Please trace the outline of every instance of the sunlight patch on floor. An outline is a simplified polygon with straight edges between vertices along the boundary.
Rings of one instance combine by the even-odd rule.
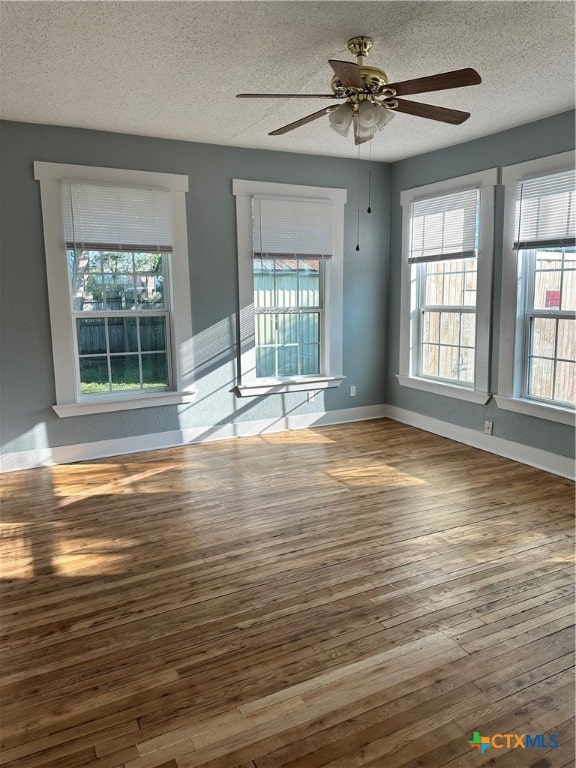
[[[31,578],[33,574],[33,563],[30,545],[25,536],[26,523],[6,522],[0,524],[0,540],[3,555],[0,561],[0,578],[5,579],[18,579]]]
[[[267,443],[274,445],[280,444],[285,445],[310,445],[333,444],[335,443],[334,439],[310,429],[302,429],[300,430],[281,431],[276,433],[265,433],[253,439],[263,440]]]
[[[50,574],[67,576],[86,575],[111,575],[124,573],[132,553],[126,551],[138,546],[139,540],[132,538],[96,538],[92,536],[84,538],[72,538],[58,532],[59,525],[53,523],[40,526],[32,523],[10,523],[0,523],[0,537],[3,555],[0,564],[0,576],[5,579],[23,579]]]
[[[368,466],[363,464],[356,466],[347,466],[331,470],[327,470],[327,474],[351,487],[400,487],[420,485],[428,485],[426,481],[409,474],[404,473],[386,464],[379,464]]]
[[[148,468],[139,463],[135,463],[132,468],[128,465],[118,467],[114,465],[80,465],[73,467],[67,466],[55,467],[53,471],[53,492],[56,497],[66,498],[71,497],[71,503],[93,496],[156,492],[156,489],[149,489],[146,483],[151,478],[178,469],[180,465],[168,464],[160,466],[154,464]],[[58,506],[66,506],[61,501]],[[123,475],[117,479],[119,472]]]
[[[53,558],[52,565],[58,576],[66,577],[114,575],[121,575],[129,570],[130,555],[119,553],[84,553],[73,555],[58,555]]]

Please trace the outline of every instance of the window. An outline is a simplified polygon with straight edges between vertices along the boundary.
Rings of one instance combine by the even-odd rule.
[[[502,323],[498,405],[503,408],[570,424],[576,397],[576,197],[572,152],[505,168],[503,176],[506,196]]]
[[[187,177],[43,163],[35,163],[35,176],[41,183],[57,397],[56,412],[62,416],[189,402],[192,393],[190,377],[190,306],[185,228],[184,193],[187,187]]]
[[[402,385],[481,403],[489,400],[489,343],[493,221],[493,190],[496,180],[495,170],[402,192],[403,220],[402,311],[400,372],[398,379]]]
[[[342,227],[345,190],[234,180],[237,210],[241,349],[238,393],[242,395],[254,395],[339,386],[342,380]]]
[[[526,286],[525,336],[527,343],[526,358],[526,373],[523,384],[523,393],[526,397],[563,404],[574,404],[576,400],[576,338],[575,334],[576,286],[576,258],[575,247],[570,248],[522,249],[520,255]]]
[[[139,393],[144,390],[170,390],[172,383],[169,312],[169,260],[172,250],[169,191],[79,182],[64,182],[62,186],[66,244],[69,267],[74,345],[78,361],[78,388],[80,395],[97,395],[119,392]]]
[[[328,202],[252,198],[254,299],[255,327],[256,378],[290,378],[307,375],[319,376],[323,368],[321,340],[325,334],[324,329],[325,314],[323,305],[327,275],[328,261],[332,259],[332,208]]]

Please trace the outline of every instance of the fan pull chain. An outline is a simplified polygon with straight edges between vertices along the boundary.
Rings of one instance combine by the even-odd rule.
[[[360,252],[359,239],[360,217],[360,145],[358,145],[358,152],[357,175],[357,242],[355,250]]]
[[[371,170],[369,173],[368,195],[368,205],[367,212],[369,215],[372,211],[371,206]]]
[[[369,171],[368,197],[368,205],[367,212],[369,215],[372,211],[371,206],[371,171]],[[371,151],[372,145],[370,141],[369,146],[369,160],[371,163]]]

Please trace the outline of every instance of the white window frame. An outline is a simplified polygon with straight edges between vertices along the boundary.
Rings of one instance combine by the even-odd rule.
[[[233,193],[236,198],[238,274],[239,284],[239,351],[237,392],[241,396],[253,396],[300,391],[313,391],[339,386],[344,378],[342,374],[343,296],[343,227],[347,190],[343,189],[233,179]],[[332,233],[333,243],[332,258],[325,270],[323,305],[324,318],[321,356],[322,374],[317,376],[308,376],[273,378],[257,378],[255,374],[256,367],[254,307],[254,291],[252,217],[252,196],[311,199],[331,202],[333,211],[332,220]]]
[[[188,177],[184,175],[34,161],[34,178],[40,182],[55,380],[57,403],[52,407],[59,417],[64,417],[187,403],[194,401],[192,350],[191,308],[185,195],[188,190]],[[61,187],[63,180],[76,180],[122,184],[126,186],[156,186],[170,191],[173,225],[173,250],[171,260],[169,292],[171,299],[169,336],[171,340],[172,389],[167,391],[144,393],[127,392],[111,393],[97,397],[79,394],[77,390],[77,363],[74,338],[75,330],[72,315]]]
[[[524,179],[546,175],[574,168],[575,152],[569,151],[504,167],[502,171],[502,182],[505,190],[504,209],[502,276],[498,389],[495,399],[499,408],[563,424],[574,424],[575,417],[573,408],[522,397],[524,369],[525,332],[523,284],[519,271],[518,252],[514,249],[516,213],[516,194],[518,182]]]
[[[490,384],[491,291],[492,285],[494,223],[494,189],[497,183],[497,169],[494,168],[406,190],[401,192],[402,220],[401,312],[399,371],[397,378],[402,386],[484,405],[491,399]],[[416,376],[414,345],[418,342],[415,332],[414,299],[412,295],[411,266],[409,262],[411,206],[414,200],[454,193],[477,188],[480,192],[477,267],[475,373],[473,386],[461,386],[457,383],[446,383]]]

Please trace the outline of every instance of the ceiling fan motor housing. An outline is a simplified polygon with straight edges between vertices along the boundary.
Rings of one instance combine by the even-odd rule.
[[[359,66],[360,74],[365,85],[366,90],[377,95],[385,88],[389,81],[385,72],[375,67],[363,66]],[[331,82],[331,88],[335,94],[343,93],[346,94],[351,90],[345,86],[337,75],[334,75]]]
[[[385,72],[377,68],[364,65],[364,59],[368,54],[373,45],[373,38],[366,36],[356,36],[348,40],[347,45],[349,52],[356,56],[361,78],[364,83],[365,90],[376,95],[380,93],[388,83],[388,78]],[[335,94],[349,94],[350,90],[342,82],[336,74],[332,79],[331,84],[332,89]]]

